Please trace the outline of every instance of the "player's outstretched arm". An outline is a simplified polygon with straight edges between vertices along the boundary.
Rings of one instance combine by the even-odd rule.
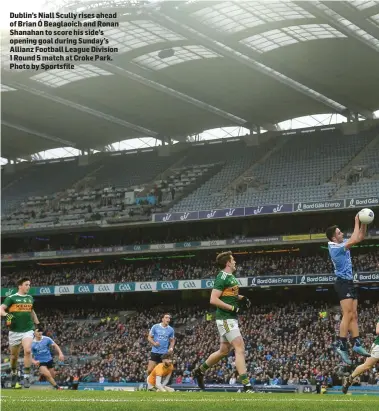
[[[360,241],[363,241],[365,239],[367,232],[367,224],[361,224],[359,232],[359,237]]]
[[[379,335],[379,320],[376,327],[376,334]]]
[[[362,224],[361,226],[358,213],[355,217],[355,223],[354,230],[352,235],[345,245],[345,249],[349,249],[356,244],[360,243],[365,237],[365,236],[367,229],[367,225]]]

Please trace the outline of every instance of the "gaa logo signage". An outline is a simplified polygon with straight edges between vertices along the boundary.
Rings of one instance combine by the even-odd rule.
[[[166,290],[175,289],[175,287],[173,283],[171,282],[162,282],[164,283],[160,283],[158,288],[163,289],[168,289]]]
[[[74,286],[60,286],[56,287],[56,294],[73,294],[74,292]]]
[[[119,283],[121,284],[116,284],[115,291],[118,292],[128,292],[135,291],[135,283]]]
[[[183,288],[188,289],[194,289],[199,288],[195,281],[184,281],[183,284]]]
[[[155,282],[139,282],[135,283],[135,290],[138,291],[155,291],[157,288],[157,283]]]
[[[53,294],[54,292],[54,291],[53,287],[40,287],[38,290],[38,294],[41,295],[46,295]]]
[[[100,284],[94,286],[94,292],[97,293],[113,293],[115,289],[115,285],[113,284]]]
[[[202,280],[202,288],[213,288],[214,284],[214,280]]]
[[[81,285],[75,286],[75,294],[78,293],[93,293],[94,291],[94,286],[92,285],[86,284],[88,285],[83,284],[85,285]]]
[[[157,290],[174,290],[178,289],[178,281],[173,281],[171,282],[158,282],[157,285]]]

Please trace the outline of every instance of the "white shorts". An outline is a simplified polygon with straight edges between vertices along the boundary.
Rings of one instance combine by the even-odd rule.
[[[224,320],[216,320],[216,324],[220,335],[220,341],[223,342],[232,342],[233,340],[241,335],[238,325],[238,320],[236,319],[228,319]]]
[[[371,350],[370,355],[371,353],[371,358],[374,358],[379,360],[379,345],[373,344],[372,345]]]
[[[31,331],[23,332],[19,332],[9,331],[9,344],[11,347],[20,345],[21,344],[23,339],[28,338],[34,339],[34,332],[32,329]]]

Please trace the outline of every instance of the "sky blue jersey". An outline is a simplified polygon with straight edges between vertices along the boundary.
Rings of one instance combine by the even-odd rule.
[[[150,334],[153,338],[154,342],[159,342],[160,345],[158,347],[152,346],[152,353],[163,354],[167,354],[170,342],[170,339],[175,338],[174,333],[174,329],[170,326],[164,327],[159,323],[153,326],[150,331]]]
[[[350,250],[345,248],[345,244],[349,241],[346,239],[341,243],[328,242],[328,248],[329,252],[334,268],[335,275],[339,278],[347,280],[353,280],[353,274],[351,257]]]
[[[41,363],[50,362],[53,358],[50,349],[51,345],[56,343],[50,338],[46,336],[42,336],[42,338],[39,342],[35,339],[33,339],[32,348],[32,352],[33,358]]]

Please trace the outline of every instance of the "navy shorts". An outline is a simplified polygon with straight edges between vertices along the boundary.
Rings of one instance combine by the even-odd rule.
[[[52,359],[51,361],[47,362],[40,362],[39,367],[44,366],[48,368],[49,369],[51,369],[55,367],[55,365]]]
[[[358,299],[358,296],[357,289],[354,284],[352,280],[347,280],[338,278],[335,282],[334,287],[337,293],[338,297],[340,301],[347,299],[354,299],[352,300]]]
[[[153,361],[157,363],[161,363],[162,361],[162,356],[165,354],[160,354],[151,352],[150,359],[152,361]]]

